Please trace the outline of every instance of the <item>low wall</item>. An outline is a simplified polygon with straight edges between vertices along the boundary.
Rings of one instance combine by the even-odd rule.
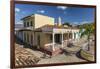
[[[89,61],[94,61],[94,55],[91,54],[83,50],[81,50],[80,53],[81,57]]]

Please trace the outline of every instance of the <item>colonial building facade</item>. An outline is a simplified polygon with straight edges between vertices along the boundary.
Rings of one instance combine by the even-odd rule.
[[[67,41],[70,40],[75,39],[79,39],[79,30],[78,28],[70,27],[66,26],[66,27],[62,25],[60,16],[58,19],[58,23],[55,23],[55,19],[52,17],[47,16],[38,14],[33,14],[33,15],[25,17],[22,19],[24,26],[24,28],[19,30],[17,30],[16,35],[17,36],[24,42],[30,45],[30,46],[34,46],[32,47],[36,46],[42,49],[45,49],[51,52],[53,52],[57,50],[66,46],[67,46]]]

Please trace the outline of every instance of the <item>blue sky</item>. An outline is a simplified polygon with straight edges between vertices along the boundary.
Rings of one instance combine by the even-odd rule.
[[[40,5],[36,5],[22,4],[15,4],[15,21],[16,25],[18,23],[20,23],[20,19],[26,16],[37,13],[38,14],[40,14],[50,16],[55,18],[55,22],[57,22],[58,17],[61,17],[62,21],[62,23],[66,22],[70,22],[72,24],[81,24],[85,23],[94,22],[94,8],[89,8],[75,7],[61,6],[54,6]]]

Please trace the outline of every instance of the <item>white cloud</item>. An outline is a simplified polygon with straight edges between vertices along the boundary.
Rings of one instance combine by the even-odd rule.
[[[67,6],[57,6],[58,9],[64,10],[68,8]]]
[[[45,11],[43,10],[38,10],[37,12],[41,13],[45,13]]]
[[[88,21],[84,21],[82,22],[80,23],[82,24],[91,23]]]
[[[15,8],[15,12],[20,12],[20,9],[19,8]]]
[[[79,24],[79,22],[72,22],[75,24]]]

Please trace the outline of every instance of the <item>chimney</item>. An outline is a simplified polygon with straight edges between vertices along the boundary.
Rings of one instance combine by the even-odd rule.
[[[61,17],[59,17],[58,20],[58,25],[61,26]]]

